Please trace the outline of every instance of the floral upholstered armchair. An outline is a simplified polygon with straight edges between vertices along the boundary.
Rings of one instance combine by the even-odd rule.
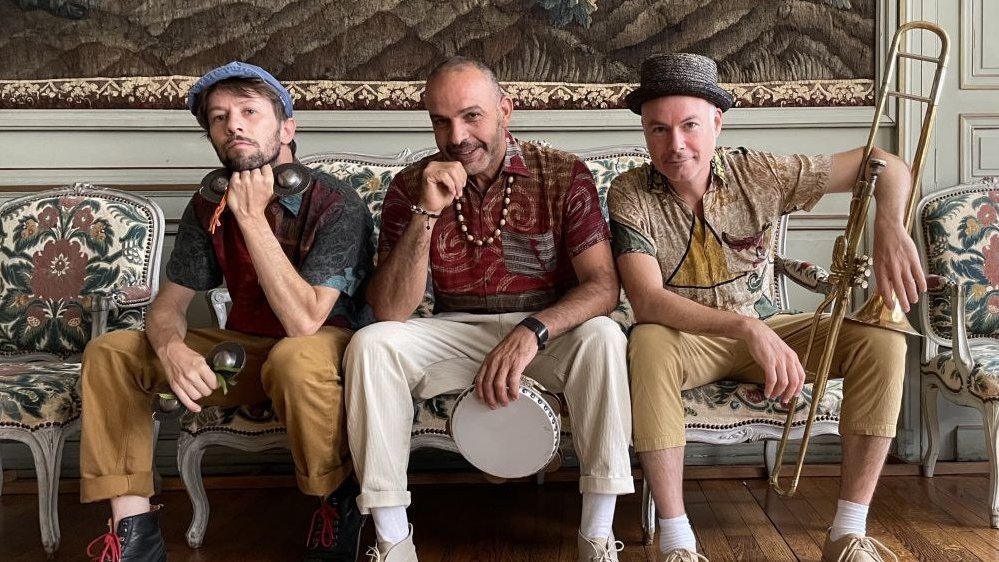
[[[689,441],[721,444],[780,438],[787,411],[778,402],[765,399],[760,385],[721,381],[682,393],[687,414],[686,433]],[[246,450],[260,450],[284,445],[284,427],[267,414],[262,417],[243,408],[227,409],[207,408],[198,416],[186,414],[182,421],[182,432],[178,453],[181,474],[194,502],[194,520],[187,534],[189,545],[199,546],[204,534],[208,510],[199,468],[203,447],[209,444],[222,444]],[[345,153],[322,154],[301,158],[304,162],[352,185],[368,205],[376,226],[373,242],[377,242],[377,228],[380,223],[382,199],[395,172],[437,150],[429,149],[416,152],[406,151],[389,158]],[[458,449],[447,430],[447,422],[458,395],[453,393],[415,403],[411,439],[411,450],[430,448],[458,453]],[[649,161],[645,148],[636,146],[618,146],[576,152],[593,174],[605,215],[607,191],[616,175]],[[775,266],[782,275],[774,275],[778,308],[788,308],[784,280],[790,277],[813,291],[827,289],[822,269],[805,263],[780,259]],[[812,435],[836,434],[842,395],[841,380],[830,380]],[[629,303],[622,292],[620,302],[611,315],[626,333],[634,321]],[[224,325],[228,295],[222,288],[209,294],[210,300],[220,325]],[[811,401],[809,384],[799,402],[793,436],[799,439],[803,431],[804,418]],[[563,460],[573,459],[570,419],[563,417],[560,453]],[[643,508],[643,524],[647,540],[651,541],[655,518],[650,495],[646,490]],[[429,289],[415,316],[430,316],[433,309],[433,294]],[[775,238],[775,250],[782,253],[787,224],[784,219]],[[769,468],[775,461],[775,447],[768,445],[766,459]]]
[[[80,427],[81,400],[78,391],[81,353],[89,340],[111,329],[143,329],[144,309],[157,290],[159,260],[163,237],[163,214],[157,205],[144,197],[81,183],[3,202],[0,206],[0,438],[26,443],[32,451],[38,481],[40,526],[44,548],[51,556],[59,546],[60,534],[57,509],[58,485],[63,445],[67,436]]]
[[[936,398],[941,395],[952,403],[977,408],[983,416],[990,471],[990,526],[999,529],[999,339],[999,193],[999,178],[987,178],[978,183],[958,186],[930,194],[920,201],[917,212],[920,221],[919,240],[929,274],[934,276],[929,297],[921,303],[921,315],[925,335],[921,367],[923,419],[928,438],[923,464],[924,475],[932,478],[939,451],[940,437]]]

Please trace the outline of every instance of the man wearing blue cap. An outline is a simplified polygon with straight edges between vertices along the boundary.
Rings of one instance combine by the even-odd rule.
[[[113,511],[108,533],[91,543],[88,554],[100,562],[141,562],[166,560],[158,522],[160,506],[150,506],[153,484],[151,465],[153,442],[150,408],[155,393],[170,392],[191,412],[198,413],[203,405],[238,406],[271,401],[275,416],[286,426],[300,490],[321,499],[309,526],[306,560],[355,560],[361,521],[343,422],[341,355],[351,335],[372,316],[363,301],[362,283],[371,266],[373,223],[368,209],[350,186],[317,172],[308,190],[275,196],[273,166],[293,162],[295,124],[290,94],[273,76],[257,66],[234,62],[208,72],[191,88],[187,102],[228,172],[228,187],[220,203],[196,193],[183,214],[163,285],[149,310],[146,332],[116,331],[92,342],[84,352],[82,377],[83,429],[81,444],[81,500],[87,502],[109,499]],[[187,329],[186,312],[196,292],[220,286],[224,281],[233,299],[226,329]],[[236,385],[221,391],[204,355],[222,341],[237,341],[246,351],[246,363]]]

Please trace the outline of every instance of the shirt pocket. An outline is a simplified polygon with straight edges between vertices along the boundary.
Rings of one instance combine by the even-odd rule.
[[[769,259],[774,233],[774,222],[767,222],[762,224],[751,222],[741,225],[735,224],[729,225],[732,230],[722,230],[721,239],[725,254],[727,264],[731,272],[746,272],[758,270],[764,267]]]
[[[541,277],[555,270],[557,255],[554,234],[550,231],[534,234],[511,232],[503,232],[502,241],[504,258],[507,271],[514,274],[537,277]]]

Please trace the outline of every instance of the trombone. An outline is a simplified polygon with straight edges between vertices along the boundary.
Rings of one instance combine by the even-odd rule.
[[[871,127],[850,204],[850,212],[845,231],[835,241],[829,278],[833,288],[820,304],[813,317],[808,345],[802,362],[807,372],[816,338],[819,323],[826,311],[831,309],[828,331],[814,374],[811,402],[794,472],[789,487],[782,486],[780,478],[785,450],[789,440],[798,400],[797,395],[790,401],[782,437],[777,450],[777,463],[769,481],[770,487],[782,496],[792,496],[796,491],[804,463],[812,426],[825,390],[834,350],[842,323],[850,306],[853,287],[866,288],[872,262],[868,256],[859,253],[863,230],[867,221],[870,200],[873,195],[879,175],[886,165],[884,161],[871,158],[875,139],[889,96],[926,104],[918,140],[911,165],[912,182],[904,220],[906,230],[911,226],[916,198],[935,118],[949,56],[949,37],[942,28],[930,22],[916,21],[903,24],[893,37]],[[876,294],[851,320],[894,330],[918,334],[909,324],[896,300],[889,306]],[[936,65],[929,96],[894,90],[891,86],[899,61],[903,58]],[[936,57],[899,51],[900,42],[909,31],[927,30],[939,37],[940,49]]]

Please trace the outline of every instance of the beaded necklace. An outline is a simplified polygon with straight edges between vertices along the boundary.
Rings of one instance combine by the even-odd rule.
[[[462,205],[460,199],[455,199],[454,203],[460,230],[464,234],[467,241],[479,247],[491,244],[502,235],[502,228],[506,223],[512,190],[512,185],[514,181],[514,177],[510,174],[507,178],[507,186],[505,187],[501,211],[501,216],[498,226],[493,230],[492,235],[485,238],[477,238],[468,233],[468,228],[465,223],[465,219],[462,213]]]

